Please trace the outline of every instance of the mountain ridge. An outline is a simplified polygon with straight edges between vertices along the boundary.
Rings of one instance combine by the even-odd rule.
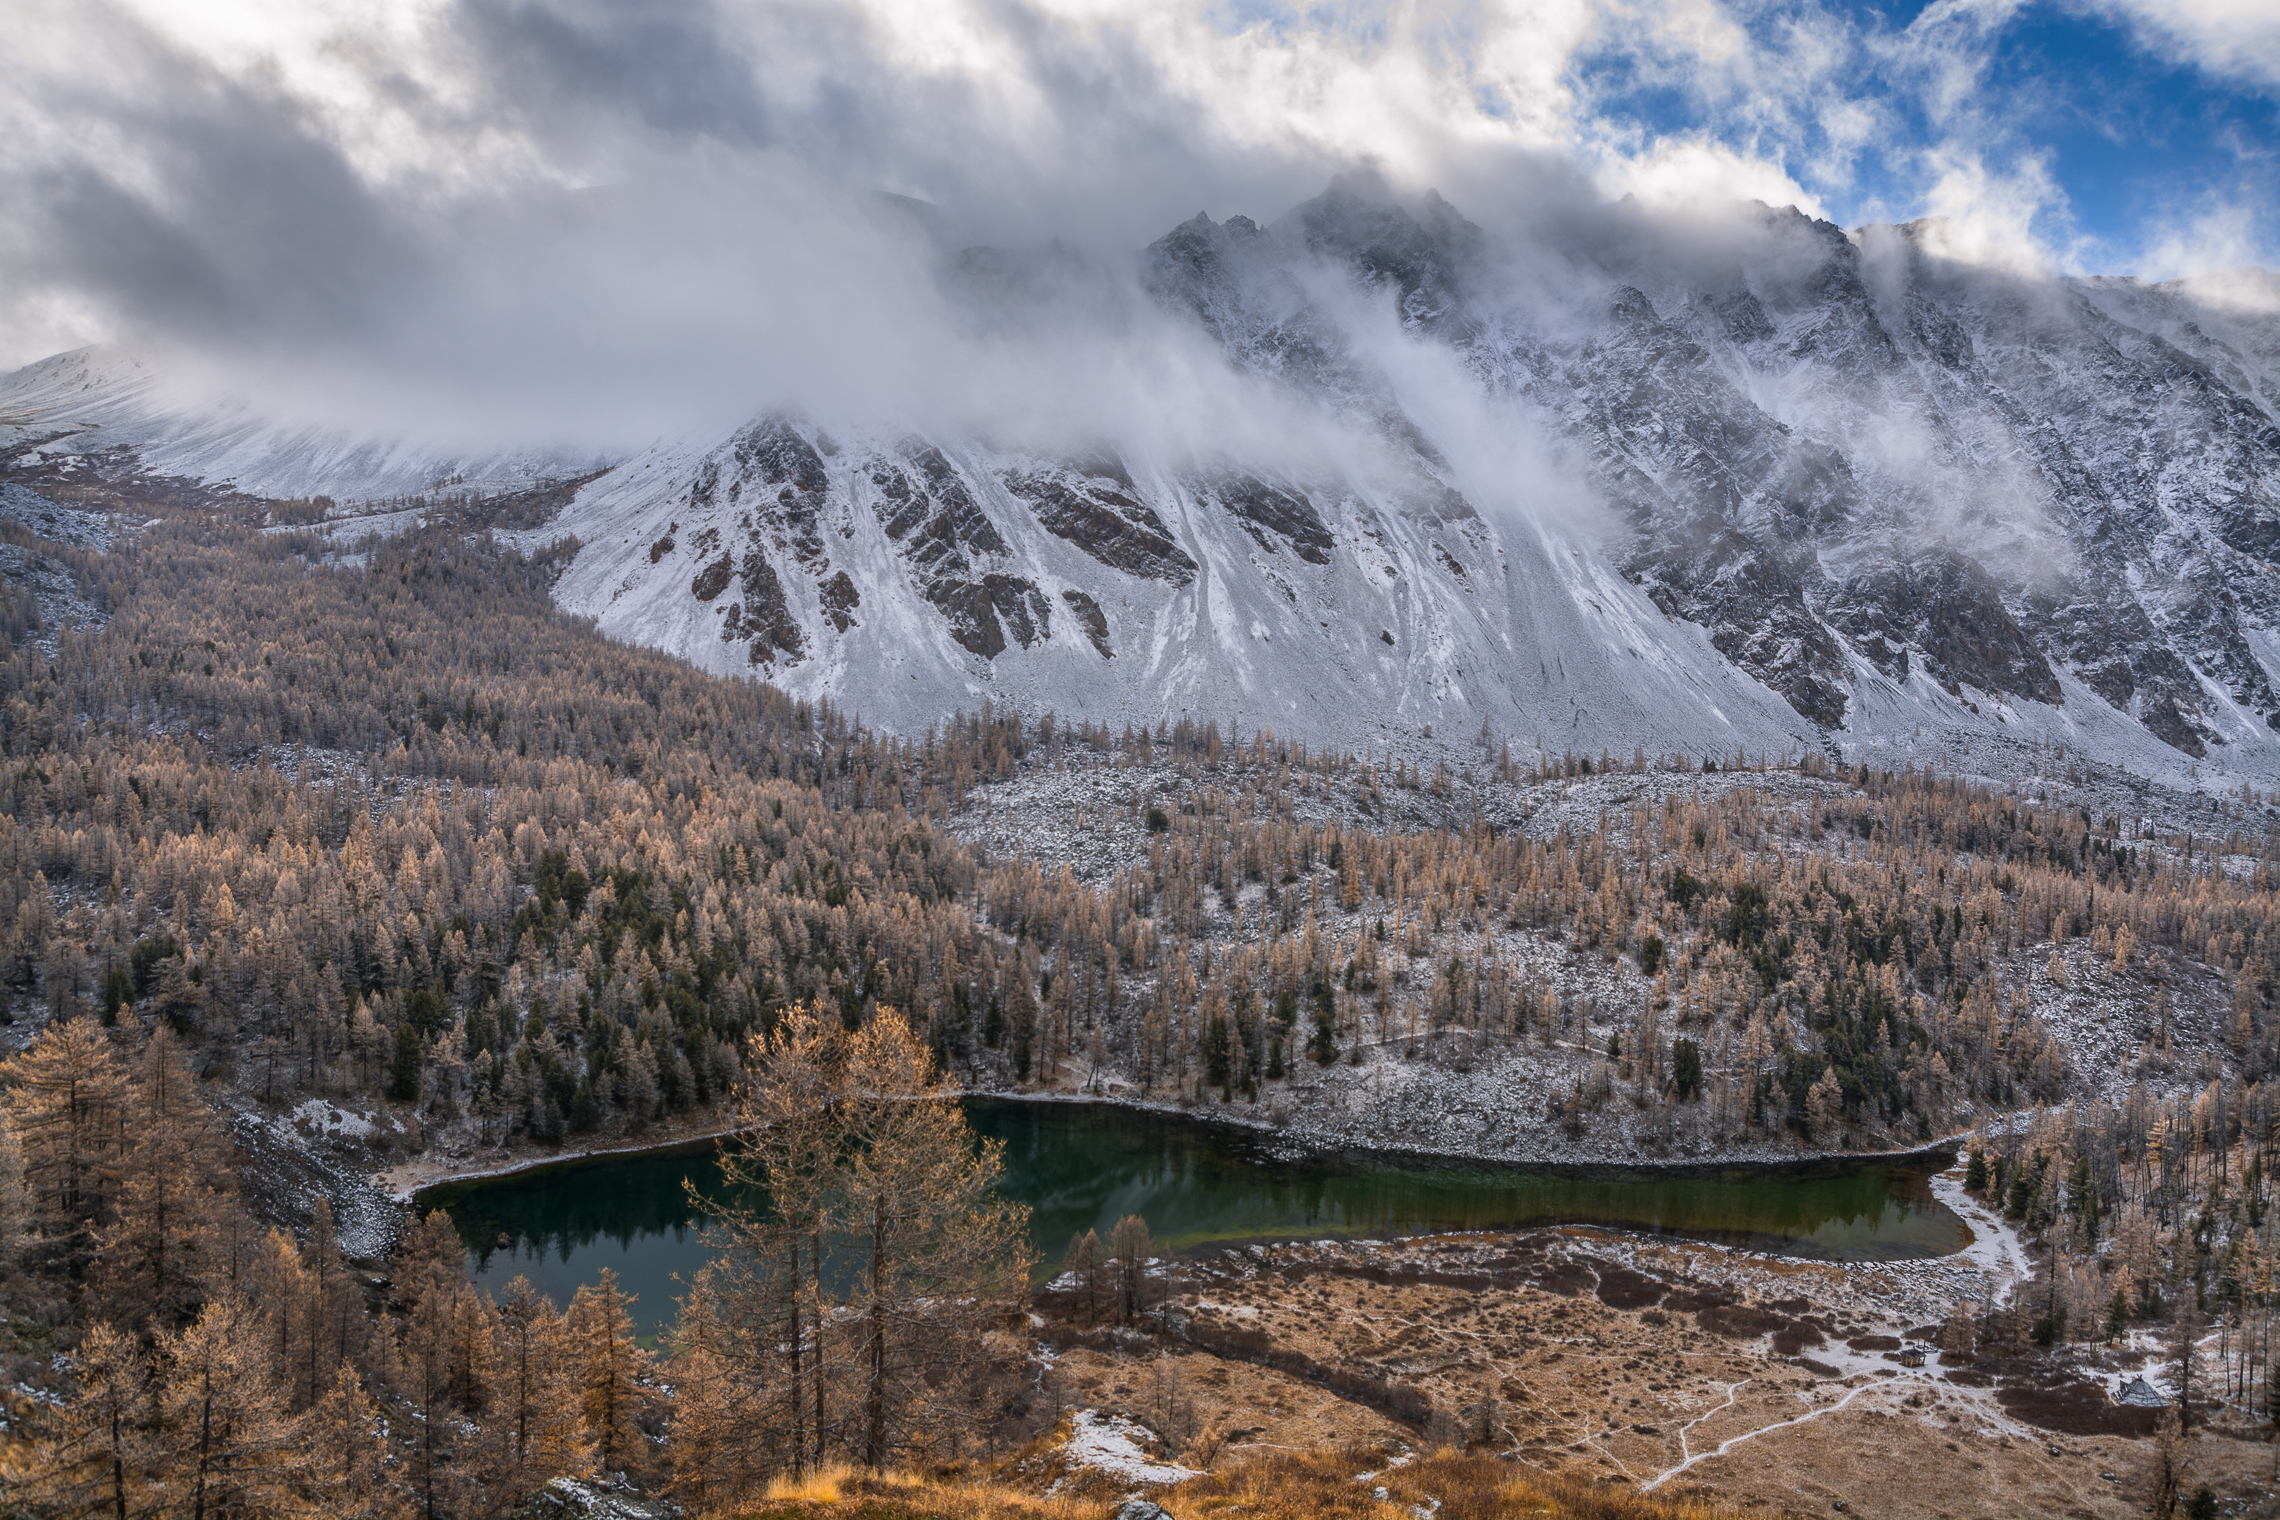
[[[772,410],[724,435],[662,442],[618,456],[425,458],[408,446],[274,431],[239,412],[167,410],[144,373],[107,377],[99,355],[63,356],[0,381],[0,452],[18,481],[96,464],[96,440],[122,451],[110,466],[225,482],[256,494],[408,495],[416,477],[515,491],[605,466],[548,521],[508,536],[583,541],[556,595],[611,633],[848,704],[883,726],[914,729],[986,698],[1108,723],[1210,717],[1351,747],[1490,735],[1522,751],[1799,749],[1997,770],[2016,747],[2054,744],[2153,774],[2280,777],[2280,310],[2261,271],[2200,283],[2030,276],[1943,258],[1933,224],[1843,230],[1790,209],[1746,207],[1706,228],[1666,227],[1619,206],[1548,254],[1483,229],[1431,192],[1411,211],[1367,183],[1344,179],[1270,223],[1191,217],[1136,256],[1141,309],[1200,343],[1244,383],[1319,421],[1332,445],[1256,452],[1112,436],[1051,443]],[[988,298],[1047,328],[1115,272],[986,249],[945,261],[945,300]]]

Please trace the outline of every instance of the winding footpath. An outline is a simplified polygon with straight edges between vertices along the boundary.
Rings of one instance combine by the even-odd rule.
[[[1931,1179],[1935,1197],[1965,1220],[1974,1237],[1955,1258],[1980,1273],[1985,1299],[1990,1306],[2009,1296],[2017,1284],[2030,1278],[2032,1271],[2023,1243],[1998,1215],[1980,1204],[1963,1190],[1959,1170],[1951,1170]],[[1681,1461],[1638,1486],[1639,1493],[1648,1493],[1699,1463],[1719,1457],[1752,1440],[1841,1411],[1864,1393],[1913,1386],[1908,1378],[1874,1372],[1835,1401],[1792,1418],[1770,1422],[1729,1438],[1710,1451],[1692,1452],[1690,1434],[1700,1424],[1735,1407],[1739,1393],[1751,1378],[1725,1385],[1725,1401],[1688,1421],[1679,1429]]]
[[[1809,1422],[1822,1416],[1840,1411],[1861,1394],[1887,1385],[1892,1379],[1862,1384],[1853,1388],[1833,1404],[1815,1408],[1800,1416],[1754,1429],[1728,1439],[1713,1450],[1686,1456],[1680,1463],[1658,1475],[1641,1486],[1640,1492],[1647,1493],[1699,1462],[1725,1455],[1737,1446],[1769,1433]],[[1736,1383],[1729,1391],[1727,1408],[1731,1405],[1733,1394],[1741,1385]],[[1682,1452],[1687,1449],[1682,1435]]]

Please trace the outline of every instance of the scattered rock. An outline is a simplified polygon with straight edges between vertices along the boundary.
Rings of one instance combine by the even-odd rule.
[[[678,1520],[685,1512],[670,1502],[641,1494],[621,1477],[610,1480],[586,1480],[563,1477],[554,1479],[517,1512],[517,1520]]]

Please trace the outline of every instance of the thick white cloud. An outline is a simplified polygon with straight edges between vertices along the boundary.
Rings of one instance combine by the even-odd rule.
[[[2267,0],[2095,0],[2098,9],[2133,24],[2142,36],[2179,59],[2205,69],[2242,78],[2268,89],[2280,90],[2280,7]]]
[[[2053,261],[2050,247],[2031,230],[2042,213],[2063,209],[2064,199],[2042,160],[2030,158],[2006,172],[1993,171],[1976,154],[1943,150],[1932,157],[1940,171],[1927,196],[1928,224],[1921,239],[1928,250],[1944,257],[2026,273],[2047,273]]]
[[[2207,273],[2232,275],[2259,265],[2280,271],[2280,231],[2274,228],[2266,208],[2214,197],[2149,231],[2141,273],[2152,279],[2187,277]],[[2237,279],[2218,283],[2266,293],[2277,287],[2270,275],[2263,282]]]
[[[616,367],[643,378],[641,416],[755,384],[825,347],[893,347],[929,322],[919,258],[858,205],[876,189],[928,200],[947,242],[1031,246],[1053,238],[1109,264],[1199,209],[1269,218],[1345,169],[1371,165],[1408,193],[1437,185],[1474,219],[1503,228],[1576,214],[1596,194],[1648,203],[1748,197],[1856,219],[1943,214],[1955,253],[2015,264],[2078,259],[2064,196],[1985,90],[1987,52],[2018,0],[1938,0],[1904,29],[1869,28],[1828,9],[1752,0],[1353,0],[1303,6],[1221,0],[206,0],[17,0],[0,74],[0,364],[114,334],[246,357],[325,353],[403,378],[447,371],[505,394],[523,377]],[[2143,25],[2216,67],[2254,71],[2273,27],[2245,0],[2195,0]],[[1628,85],[1686,100],[1703,126],[1656,136],[1604,107],[1608,58]],[[2255,207],[2214,201],[2173,215],[2179,264],[2192,237],[2254,218]],[[1896,98],[1933,125],[1932,140],[1911,139]],[[1864,181],[1908,187],[1900,204],[1865,197]],[[2223,246],[2257,253],[2248,229]]]
[[[1271,217],[1345,169],[1368,163],[1413,193],[1435,183],[1527,200],[1556,179],[1577,135],[1567,66],[1598,21],[1590,4],[1360,6],[1236,24],[1215,0],[868,0],[395,0],[395,4],[29,0],[0,59],[0,198],[16,211],[0,229],[0,363],[116,335],[269,362],[281,354],[334,353],[401,370],[508,377],[514,354],[621,367],[690,377],[647,393],[667,398],[822,347],[827,320],[862,347],[868,320],[913,326],[907,262],[854,207],[878,189],[932,201],[944,240],[1028,246],[1057,236],[1102,258],[1123,257],[1199,207]]]
[[[1775,161],[1740,153],[1721,142],[1698,138],[1660,138],[1631,152],[1610,155],[1601,180],[1612,192],[1633,195],[1649,206],[1686,207],[1708,202],[1758,200],[1774,206],[1793,205],[1817,218],[1829,214],[1818,199],[1802,187]]]

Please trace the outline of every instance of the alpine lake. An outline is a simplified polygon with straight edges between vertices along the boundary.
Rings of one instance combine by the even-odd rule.
[[[1931,1194],[1938,1159],[1713,1170],[1528,1169],[1375,1153],[1296,1153],[1255,1130],[1106,1104],[972,1099],[964,1107],[976,1133],[1006,1144],[1002,1192],[1030,1206],[1040,1281],[1051,1273],[1073,1235],[1139,1213],[1160,1249],[1176,1252],[1275,1240],[1364,1239],[1577,1225],[1684,1238],[1821,1260],[1870,1261],[1945,1256],[1970,1242],[1968,1226]],[[470,1275],[495,1294],[521,1274],[560,1305],[607,1267],[616,1271],[645,1341],[671,1321],[685,1283],[712,1253],[705,1216],[691,1197],[724,1197],[713,1141],[667,1149],[567,1160],[494,1178],[443,1184],[420,1193],[419,1207],[447,1209],[468,1248]]]

